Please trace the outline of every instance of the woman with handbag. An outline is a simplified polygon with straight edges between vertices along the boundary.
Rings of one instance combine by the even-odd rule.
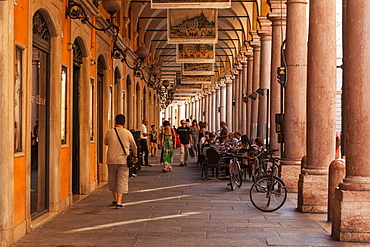
[[[163,164],[164,166],[162,170],[165,172],[169,171],[171,172],[173,171],[172,166],[174,150],[176,149],[176,142],[174,130],[170,127],[170,123],[167,120],[163,122],[163,130],[161,140],[161,144],[163,151]]]

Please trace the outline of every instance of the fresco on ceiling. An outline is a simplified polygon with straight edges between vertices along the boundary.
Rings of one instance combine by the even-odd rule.
[[[181,63],[214,63],[215,61],[215,45],[213,44],[178,44],[176,47],[176,62]]]
[[[168,44],[198,43],[217,43],[217,9],[181,9],[179,10],[171,9],[167,11],[168,28]]]
[[[151,8],[154,9],[175,9],[194,8],[223,8],[221,9],[230,8],[231,6],[231,0],[152,0],[151,3]]]
[[[212,76],[196,75],[182,75],[181,80],[181,84],[211,84],[212,82]]]
[[[182,66],[182,74],[185,75],[214,75],[214,68],[213,63],[183,63]]]

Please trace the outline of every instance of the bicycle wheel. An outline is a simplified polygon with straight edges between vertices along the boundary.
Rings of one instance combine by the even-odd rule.
[[[279,177],[275,176],[271,177],[272,176],[265,176],[258,179],[252,186],[250,190],[250,199],[253,205],[258,209],[265,212],[271,212],[277,210],[282,207],[286,200],[287,196],[287,189],[285,184]]]
[[[233,161],[232,159],[230,166],[230,186],[232,191],[234,191],[237,185],[240,188],[242,184],[243,171],[241,170],[240,169],[239,162],[237,161]]]

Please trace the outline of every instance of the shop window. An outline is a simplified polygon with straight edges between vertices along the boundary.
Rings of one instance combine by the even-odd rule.
[[[68,101],[67,97],[68,97],[67,77],[67,67],[63,66],[62,67],[61,87],[61,94],[62,92],[61,99],[61,142],[62,144],[66,144],[67,142],[67,127],[68,105]]]
[[[22,103],[22,89],[23,79],[22,75],[23,67],[22,53],[23,53],[22,49],[21,49],[17,47],[16,49],[15,64],[15,69],[14,92],[14,151],[17,152],[22,152],[22,136],[23,132],[22,123],[22,114],[23,110]]]

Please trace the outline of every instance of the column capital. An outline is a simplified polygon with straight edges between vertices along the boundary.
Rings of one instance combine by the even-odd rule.
[[[270,40],[272,40],[272,28],[271,23],[272,23],[267,17],[263,16],[259,17],[258,18],[258,22],[260,23],[261,29],[257,31],[257,34],[261,37],[261,41]]]
[[[257,35],[257,30],[251,30],[250,33],[252,37],[252,41],[250,41],[249,45],[250,43],[250,45],[253,49],[257,49],[260,48],[261,44],[260,43],[260,38],[258,34]]]
[[[279,22],[281,22],[281,25],[286,25],[286,16],[287,11],[286,4],[282,4],[281,1],[282,0],[268,0],[267,3],[269,4],[271,11],[268,15],[267,14],[268,19],[272,21],[272,25],[280,25]]]
[[[287,0],[286,2],[287,6],[289,4],[308,4],[307,0]]]
[[[232,75],[225,75],[225,83],[227,84],[231,84],[232,82]]]

